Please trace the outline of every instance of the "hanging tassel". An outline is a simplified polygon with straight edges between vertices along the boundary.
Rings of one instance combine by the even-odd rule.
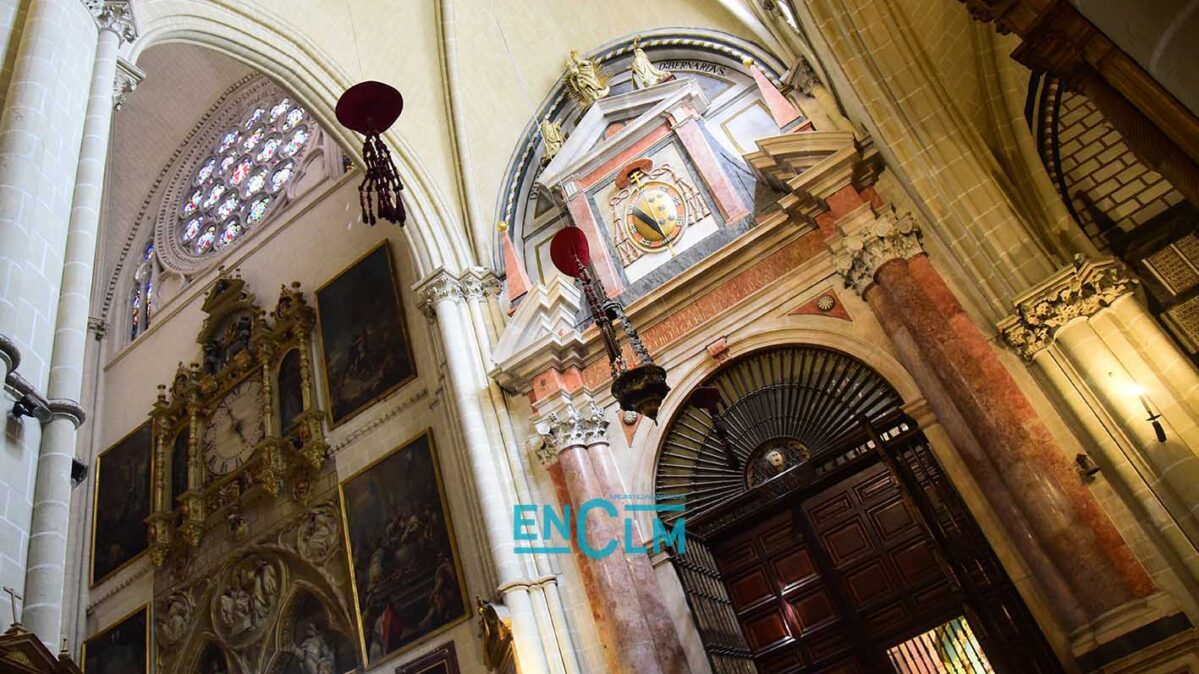
[[[389,151],[379,134],[369,134],[366,138],[363,148],[363,158],[365,165],[365,176],[359,188],[363,222],[373,226],[377,221],[376,217],[403,226],[406,220],[406,212],[400,193],[403,189]]]

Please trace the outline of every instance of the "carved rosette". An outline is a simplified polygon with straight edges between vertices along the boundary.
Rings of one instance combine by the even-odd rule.
[[[842,237],[833,247],[833,267],[844,279],[846,288],[852,288],[862,295],[873,284],[875,275],[879,268],[888,262],[899,259],[908,259],[923,253],[920,230],[909,214],[897,218],[892,212],[877,217],[859,229]]]
[[[1135,288],[1136,280],[1130,277],[1121,264],[1113,258],[1091,262],[1080,255],[1071,265],[1015,301],[1016,313],[1000,322],[998,328],[1004,342],[1027,360],[1032,360],[1037,353],[1051,345],[1058,330],[1073,320],[1092,316]]]
[[[571,447],[585,447],[595,444],[607,442],[607,434],[608,422],[602,410],[593,402],[580,409],[571,404],[559,412],[552,412],[537,424],[537,430],[544,442],[544,446],[555,455]]]

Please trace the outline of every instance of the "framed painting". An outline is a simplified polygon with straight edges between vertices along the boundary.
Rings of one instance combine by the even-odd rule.
[[[369,669],[381,660],[445,630],[469,617],[465,586],[432,437],[427,431],[341,483],[339,490],[342,502],[345,534],[362,651]]]
[[[316,291],[318,334],[325,373],[325,392],[333,427],[340,425],[376,400],[400,387],[417,375],[388,244],[384,242]]]
[[[83,673],[88,674],[136,674],[149,672],[149,623],[147,606],[142,606],[113,626],[86,640],[83,646]]]
[[[453,642],[452,641],[438,647],[429,653],[409,663],[396,667],[395,674],[460,674]]]
[[[148,421],[99,455],[96,466],[96,486],[94,496],[91,579],[93,585],[134,560],[147,549],[148,527],[145,520],[150,515],[151,503],[152,455],[152,430]]]

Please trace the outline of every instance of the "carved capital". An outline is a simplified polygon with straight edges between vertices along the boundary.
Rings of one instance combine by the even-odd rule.
[[[601,408],[591,402],[580,409],[571,403],[559,412],[552,412],[536,427],[546,447],[555,454],[572,447],[585,447],[595,444],[607,442],[607,434],[608,422]]]
[[[118,56],[116,72],[113,84],[113,106],[115,110],[120,110],[127,98],[137,87],[146,75],[141,69]]]
[[[844,279],[846,288],[852,288],[862,295],[874,282],[874,277],[879,268],[888,262],[898,259],[909,259],[924,252],[920,240],[920,230],[909,213],[897,218],[893,213],[887,213],[846,234],[832,246],[834,268]]]
[[[97,341],[101,341],[106,334],[108,327],[107,321],[100,317],[88,317],[87,326],[88,331],[92,333]]]
[[[428,277],[417,284],[414,289],[422,299],[422,307],[432,310],[439,302],[450,301],[462,302],[466,298],[463,286],[459,279],[443,268],[439,268]]]
[[[1012,26],[1006,21],[1005,16],[1012,7],[1016,4],[1016,0],[960,0],[966,6],[973,19],[986,23],[995,22],[997,30],[1000,34],[1009,34],[1012,30]]]
[[[1057,331],[1073,320],[1092,316],[1111,304],[1120,297],[1134,290],[1136,282],[1115,258],[1091,261],[1082,256],[1077,256],[1073,264],[1057,273],[1015,301],[1015,314],[1001,321],[998,327],[1003,340],[1024,358],[1030,360],[1039,352],[1051,344]]]
[[[133,42],[138,35],[130,0],[89,0],[88,6],[95,17],[100,31],[110,31],[117,35],[123,42]]]
[[[465,299],[473,301],[484,299],[490,296],[499,296],[502,286],[492,271],[482,268],[473,268],[464,273],[459,280],[462,290]]]

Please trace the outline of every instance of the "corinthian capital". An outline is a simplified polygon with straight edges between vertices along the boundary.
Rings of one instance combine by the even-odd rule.
[[[888,212],[865,222],[859,227],[845,233],[843,237],[832,246],[834,269],[845,279],[845,287],[855,289],[860,295],[873,284],[875,274],[882,265],[893,260],[910,258],[924,252],[920,241],[920,230],[909,213],[900,217]]]
[[[443,268],[439,268],[415,286],[415,290],[422,299],[422,308],[429,312],[439,303],[443,301],[453,301],[462,302],[465,298],[463,285],[459,279]]]
[[[113,107],[117,110],[121,109],[129,94],[133,92],[144,78],[146,74],[141,69],[118,56],[116,72],[113,84]]]
[[[1027,360],[1031,360],[1038,352],[1052,344],[1056,332],[1072,320],[1092,316],[1135,288],[1136,280],[1130,277],[1122,265],[1114,258],[1092,261],[1078,255],[1073,264],[1061,270],[1017,299],[1015,303],[1016,312],[999,323],[998,328],[1005,342]]]
[[[568,448],[580,446],[584,447],[607,441],[607,433],[608,423],[602,410],[592,402],[584,405],[581,409],[570,403],[564,409],[548,414],[536,427],[545,444],[555,455]]]
[[[108,30],[112,32],[125,42],[131,42],[135,40],[138,34],[130,0],[88,0],[88,7],[96,18],[100,31]]]

